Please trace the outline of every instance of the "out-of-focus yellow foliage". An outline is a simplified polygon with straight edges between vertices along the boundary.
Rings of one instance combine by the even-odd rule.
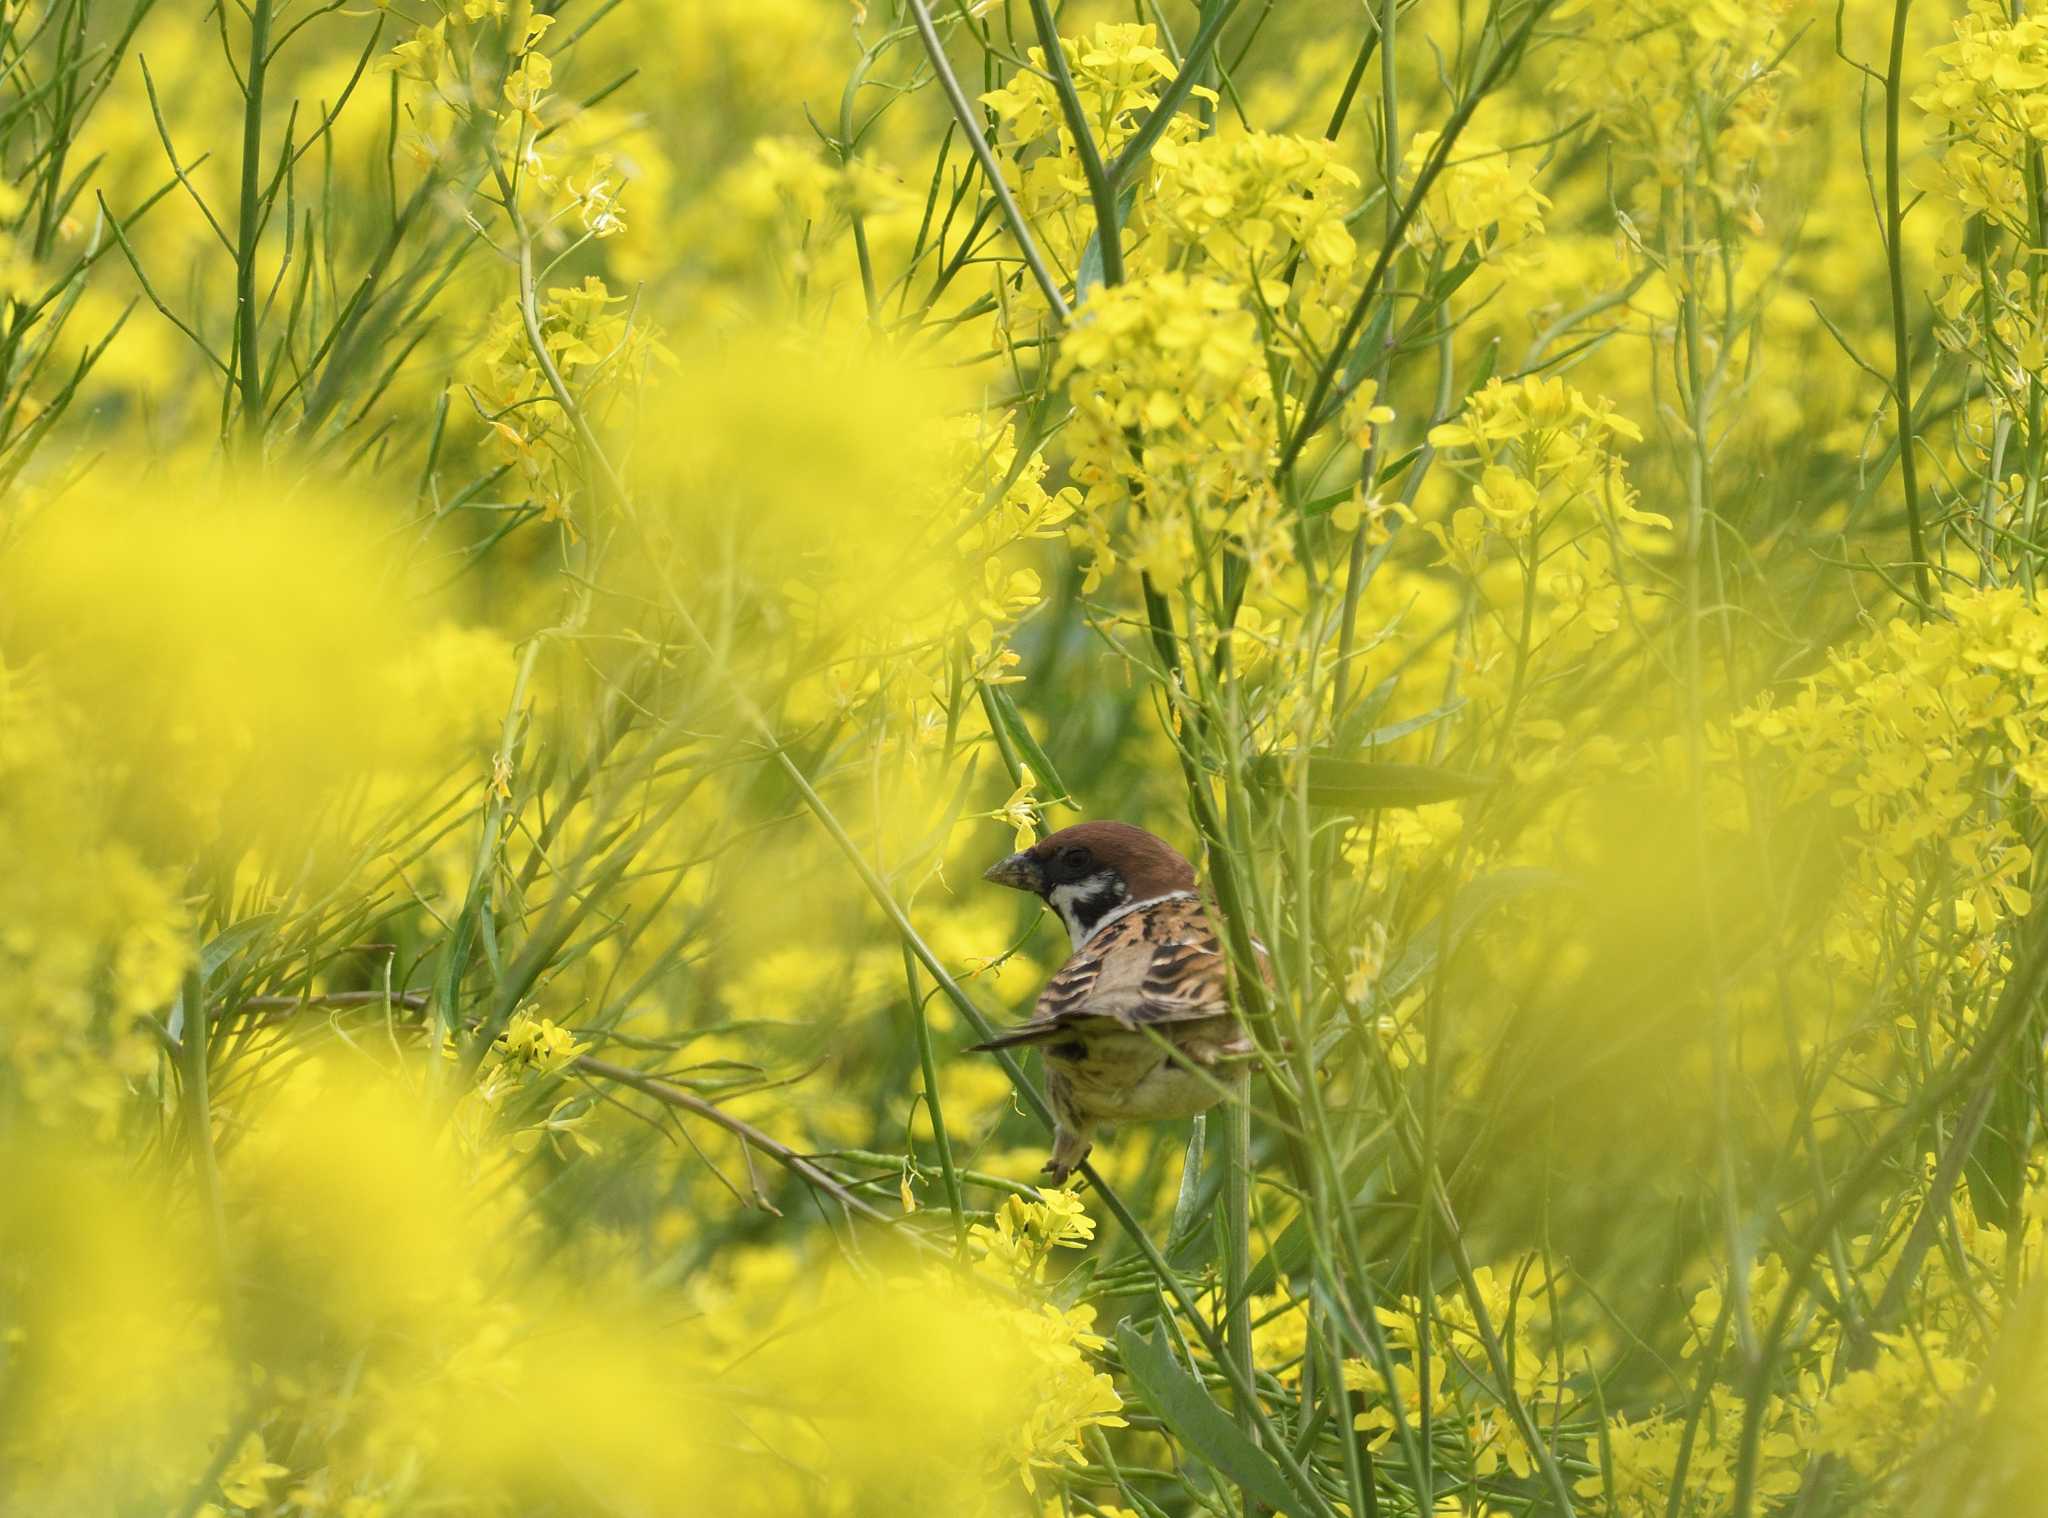
[[[235,839],[317,809],[334,785],[379,767],[408,767],[433,752],[461,716],[443,703],[413,703],[436,658],[433,608],[386,550],[397,524],[365,500],[233,475],[217,479],[151,478],[143,462],[107,461],[82,488],[48,502],[20,527],[0,574],[8,646],[79,719],[73,736],[130,817],[177,849],[225,835]]]

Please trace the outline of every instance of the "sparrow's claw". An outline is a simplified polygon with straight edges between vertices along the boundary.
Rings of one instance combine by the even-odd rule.
[[[1059,1151],[1068,1147],[1063,1144],[1056,1144],[1054,1157],[1049,1159],[1041,1169],[1041,1173],[1055,1186],[1062,1186],[1075,1171],[1087,1158],[1092,1149],[1092,1145],[1086,1145],[1064,1157]]]

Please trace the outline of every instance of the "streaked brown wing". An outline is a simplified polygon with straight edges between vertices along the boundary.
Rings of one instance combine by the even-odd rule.
[[[1198,901],[1172,901],[1119,918],[1075,956],[1049,981],[1035,1007],[1032,1022],[1071,1025],[1076,1017],[1104,1018],[1128,1025],[1214,1016],[1228,1012],[1226,968],[1217,939]]]
[[[1212,926],[1198,901],[1176,900],[1135,912],[1112,923],[1065,963],[1044,986],[1029,1022],[977,1049],[997,1049],[1049,1042],[1104,1025],[1126,1028],[1218,1018],[1229,1015],[1226,962]]]

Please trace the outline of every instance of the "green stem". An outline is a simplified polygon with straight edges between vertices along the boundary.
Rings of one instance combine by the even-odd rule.
[[[250,48],[246,79],[237,246],[237,371],[241,393],[244,431],[251,443],[260,441],[263,425],[262,367],[260,360],[256,256],[264,199],[261,187],[262,117],[273,5],[271,0],[252,0]]]
[[[1896,0],[1885,86],[1885,196],[1886,250],[1895,362],[1893,386],[1899,441],[1899,457],[1916,591],[1922,617],[1934,608],[1918,493],[1910,373],[1910,352],[1903,270],[1900,140],[1902,80],[1906,32],[1911,0]]]
[[[925,1101],[930,1116],[946,1194],[953,1215],[957,1245],[965,1250],[966,1230],[961,1184],[942,1108],[934,1047],[928,1016],[917,984],[917,962],[905,942],[902,952],[913,1032],[919,1058]]]
[[[182,1109],[195,1177],[218,1262],[225,1264],[226,1240],[223,1202],[210,1113],[209,1076],[210,1023],[205,996],[203,969],[196,960],[185,974],[181,989],[183,1019],[177,1056],[183,1090]]]
[[[1226,1235],[1225,1345],[1238,1376],[1250,1383],[1253,1364],[1252,1324],[1248,1293],[1250,1237],[1251,1121],[1247,1091],[1227,1105],[1229,1139],[1225,1179]],[[1242,1404],[1238,1410],[1239,1420],[1249,1434],[1255,1435],[1254,1407]],[[1252,1512],[1248,1499],[1246,1511]]]
[[[1031,0],[1031,8],[1047,69],[1050,74],[1087,180],[1097,223],[1097,242],[1101,259],[1103,284],[1112,286],[1122,282],[1123,272],[1115,188],[1096,144],[1068,65],[1048,0]]]

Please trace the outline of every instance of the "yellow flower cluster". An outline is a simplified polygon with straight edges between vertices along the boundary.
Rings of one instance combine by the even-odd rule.
[[[1503,700],[1535,661],[1580,653],[1649,609],[1644,591],[1630,583],[1626,570],[1671,525],[1667,517],[1639,509],[1620,449],[1641,437],[1637,428],[1603,401],[1593,401],[1561,380],[1531,378],[1511,382],[1495,379],[1470,397],[1460,418],[1432,429],[1430,440],[1468,480],[1470,503],[1452,509],[1447,526],[1433,521],[1424,526],[1442,548],[1444,560],[1475,582],[1489,611],[1484,635],[1469,654],[1471,689]]]
[[[549,1018],[536,1016],[529,1010],[523,1008],[515,1013],[493,1044],[491,1054],[508,1072],[546,1074],[558,1072],[591,1046],[586,1042],[579,1042],[571,1032],[558,1026]]]
[[[1486,1314],[1486,1334],[1471,1299],[1459,1291],[1446,1291],[1429,1303],[1404,1295],[1398,1308],[1377,1308],[1390,1353],[1397,1354],[1392,1387],[1369,1361],[1354,1358],[1344,1362],[1345,1385],[1366,1395],[1368,1406],[1353,1419],[1357,1430],[1371,1433],[1373,1448],[1385,1447],[1402,1421],[1414,1430],[1426,1413],[1436,1434],[1456,1428],[1476,1473],[1490,1476],[1503,1469],[1524,1478],[1534,1469],[1533,1457],[1504,1396],[1516,1398],[1541,1426],[1544,1407],[1555,1407],[1566,1392],[1551,1307],[1564,1288],[1551,1282],[1538,1260],[1529,1257],[1504,1274],[1489,1266],[1474,1270],[1478,1299]],[[1511,1390],[1492,1386],[1486,1335],[1495,1334],[1514,1376]],[[1428,1385],[1422,1385],[1423,1335],[1428,1334]]]
[[[490,453],[513,471],[546,522],[561,522],[572,536],[578,531],[572,498],[577,443],[528,339],[523,315],[515,298],[501,307],[467,367],[466,400],[486,422]],[[539,331],[558,376],[579,394],[583,404],[601,411],[675,361],[648,322],[632,320],[624,297],[613,295],[600,277],[587,275],[579,286],[551,289],[537,307]]]
[[[1717,1385],[1710,1390],[1706,1407],[1688,1439],[1686,1415],[1651,1414],[1637,1419],[1618,1414],[1607,1422],[1600,1449],[1588,1451],[1605,1470],[1579,1479],[1575,1488],[1582,1497],[1609,1496],[1609,1511],[1621,1518],[1666,1518],[1675,1492],[1682,1518],[1718,1518],[1733,1511],[1739,1436],[1745,1413],[1743,1399],[1733,1391]],[[1805,1456],[1802,1427],[1789,1406],[1775,1397],[1765,1418],[1768,1431],[1760,1441],[1755,1493],[1765,1500],[1783,1499],[1800,1490]],[[1684,1484],[1677,1485],[1683,1451]]]
[[[1595,0],[1570,7],[1582,26],[1561,58],[1553,84],[1577,110],[1590,112],[1601,127],[1650,169],[1655,187],[1707,180],[1735,208],[1754,202],[1757,179],[1771,167],[1781,139],[1776,77],[1800,0],[1768,0],[1757,5],[1725,0],[1692,5],[1675,0]],[[1697,109],[1704,97],[1720,103],[1712,114]]]
[[[159,1050],[142,1019],[168,1011],[194,953],[186,910],[177,879],[149,866],[109,823],[101,797],[77,764],[76,730],[43,682],[0,665],[0,852],[10,863],[0,874],[0,1084],[32,1114],[52,1124],[85,1116],[104,1136],[111,1134],[130,1083],[153,1077]]]
[[[1244,307],[1240,288],[1215,276],[1160,272],[1093,291],[1062,344],[1056,371],[1078,412],[1072,432],[1075,477],[1086,489],[1087,514],[1076,535],[1092,549],[1091,588],[1122,559],[1166,582],[1176,583],[1205,548],[1227,537],[1241,545],[1256,566],[1286,555],[1285,541],[1275,532],[1267,462],[1277,443],[1275,413],[1253,313]],[[1122,538],[1110,538],[1110,516],[1127,501],[1132,509]]]
[[[1954,913],[1957,924],[1971,937],[1986,937],[2009,917],[2029,910],[2032,853],[1998,799],[2002,772],[2032,789],[2048,777],[2048,618],[2014,587],[1947,595],[1941,617],[1922,622],[1897,617],[1858,643],[1832,652],[1827,671],[1805,682],[1789,701],[1762,704],[1735,719],[1783,759],[1791,798],[1819,796],[1852,814],[1857,825],[1850,839],[1868,891],[1850,898],[1850,911],[1875,912],[1885,886],[1923,880],[1934,887],[1930,911]]]
[[[1106,1341],[1093,1332],[1093,1307],[1068,1308],[1045,1303],[1003,1310],[1007,1325],[1027,1347],[1033,1412],[1008,1443],[1009,1458],[1015,1461],[1029,1487],[1035,1486],[1034,1468],[1080,1460],[1082,1436],[1093,1428],[1123,1426],[1122,1401],[1109,1377],[1091,1366],[1082,1354],[1102,1349]],[[1036,1202],[1015,1195],[1005,1198],[990,1224],[975,1224],[968,1235],[979,1256],[978,1269],[1009,1287],[1035,1287],[1044,1281],[1047,1264],[1056,1250],[1085,1248],[1094,1235],[1094,1223],[1072,1190],[1040,1190]]]
[[[1481,258],[1508,260],[1544,233],[1543,216],[1552,203],[1534,188],[1534,172],[1496,144],[1468,136],[1459,139],[1424,198],[1407,235],[1412,244],[1451,264],[1471,253]],[[1412,135],[1403,159],[1403,171],[1412,183],[1435,153],[1442,134],[1429,129]]]
[[[1939,66],[1934,83],[1915,94],[1914,102],[1943,136],[1930,188],[1950,198],[1966,215],[1977,214],[2024,237],[2028,234],[2027,155],[2048,139],[2048,24],[2036,16],[2016,14],[1990,0],[1973,0],[1966,15],[1956,19],[1955,40],[1933,51]]]
[[[1182,251],[1200,249],[1219,271],[1248,285],[1261,281],[1297,250],[1319,271],[1344,270],[1356,259],[1356,243],[1347,225],[1360,177],[1338,159],[1333,145],[1325,139],[1256,132],[1183,141],[1163,139],[1151,152],[1149,217],[1167,245],[1160,256],[1162,266],[1173,267]]]
[[[1039,47],[1027,51],[1030,67],[1017,70],[1005,85],[980,96],[1001,125],[1002,146],[1016,164],[1018,198],[1051,253],[1068,269],[1078,268],[1083,248],[1093,229],[1086,174]],[[1135,134],[1177,72],[1151,24],[1103,22],[1083,38],[1061,37],[1061,46],[1099,152],[1109,159]],[[1168,123],[1161,144],[1190,141],[1200,134],[1197,120],[1184,112]],[[1215,91],[1197,85],[1192,94],[1215,101]],[[1033,304],[1042,297],[1027,287],[1023,299]]]
[[[1971,1406],[1975,1369],[1969,1361],[1951,1354],[1941,1332],[1929,1331],[1916,1334],[1878,1334],[1875,1360],[1866,1368],[1850,1371],[1828,1389],[1812,1425],[1810,1447],[1817,1452],[1840,1457],[1861,1477],[1868,1478],[1896,1469],[1904,1451],[1943,1439],[1950,1425]]]
[[[1356,241],[1349,227],[1357,206],[1359,179],[1326,139],[1252,131],[1182,141],[1169,136],[1154,146],[1142,204],[1146,235],[1137,260],[1148,268],[1214,273],[1254,293],[1271,314],[1278,343],[1310,362],[1334,340],[1358,278]]]

